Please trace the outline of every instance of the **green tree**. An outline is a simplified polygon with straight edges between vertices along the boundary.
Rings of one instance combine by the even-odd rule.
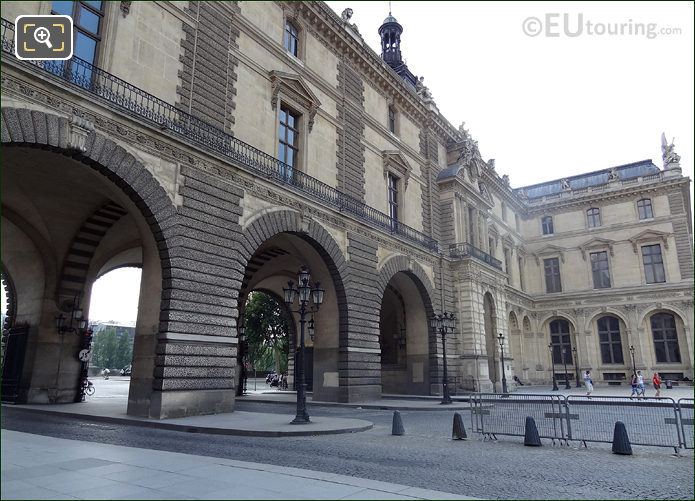
[[[250,293],[246,306],[244,316],[248,349],[247,354],[253,366],[260,370],[266,370],[272,367],[281,372],[287,372],[287,356],[289,352],[289,320],[285,311],[272,296],[261,292],[255,291]]]
[[[93,344],[93,365],[103,368],[113,368],[116,362],[118,337],[115,328],[109,327],[96,334]]]
[[[119,368],[125,367],[126,365],[131,364],[132,358],[132,345],[130,338],[127,331],[122,331],[118,337],[116,345],[116,361],[114,367]]]

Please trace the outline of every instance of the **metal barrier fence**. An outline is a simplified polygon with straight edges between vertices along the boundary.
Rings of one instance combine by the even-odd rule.
[[[631,444],[678,448],[681,442],[678,422],[677,409],[674,399],[665,397],[638,399],[632,400],[628,397],[608,396],[593,397],[579,396],[566,396],[569,439],[584,442],[612,442],[615,423],[621,420],[625,425]]]
[[[479,393],[471,395],[470,401],[471,411],[471,426],[474,431],[482,434],[486,437],[493,438],[499,435],[524,436],[526,416],[534,417],[540,437],[555,440],[566,440],[566,426],[563,414],[564,406],[564,397],[560,395],[510,394],[483,394]]]
[[[599,396],[594,397],[532,394],[494,394],[477,393],[470,396],[471,424],[472,431],[483,435],[484,439],[489,438],[496,439],[496,435],[524,436],[526,416],[533,417],[541,438],[557,440],[561,443],[569,441],[612,443],[615,424],[619,420],[624,423],[631,443],[635,445],[652,446],[693,449],[693,429],[694,399],[683,398],[676,401],[668,397],[636,399],[625,397]]]
[[[679,411],[679,417],[682,442],[683,447],[687,449],[694,449],[694,415],[695,399],[689,398],[682,398],[678,400],[677,404]]]

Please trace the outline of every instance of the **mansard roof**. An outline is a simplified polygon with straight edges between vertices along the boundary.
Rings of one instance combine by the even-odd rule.
[[[517,192],[523,189],[528,199],[561,193],[568,186],[563,187],[563,181],[568,181],[570,190],[580,189],[592,186],[597,186],[607,184],[610,180],[610,175],[613,171],[619,180],[623,180],[660,173],[659,168],[649,159],[641,161],[596,171],[528,186],[517,188],[513,191]]]

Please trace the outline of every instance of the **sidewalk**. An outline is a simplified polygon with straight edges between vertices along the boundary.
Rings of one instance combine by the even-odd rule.
[[[295,413],[281,414],[237,411],[226,413],[159,420],[127,415],[127,399],[119,398],[91,399],[81,403],[42,405],[16,405],[2,404],[3,408],[19,409],[37,413],[54,414],[77,418],[88,418],[92,420],[178,431],[230,435],[273,437],[290,436],[310,436],[359,432],[373,428],[373,423],[365,420],[346,418],[311,416],[311,424],[291,425]]]
[[[250,499],[475,499],[447,493],[329,473],[210,457],[61,439],[6,430],[2,430],[1,485],[1,499]]]

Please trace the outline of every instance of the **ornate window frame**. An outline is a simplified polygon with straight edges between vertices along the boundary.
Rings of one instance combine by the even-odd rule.
[[[407,189],[412,169],[406,158],[397,150],[384,150],[382,153],[383,175],[386,183],[389,172],[396,177],[403,182],[403,194],[404,196]]]

